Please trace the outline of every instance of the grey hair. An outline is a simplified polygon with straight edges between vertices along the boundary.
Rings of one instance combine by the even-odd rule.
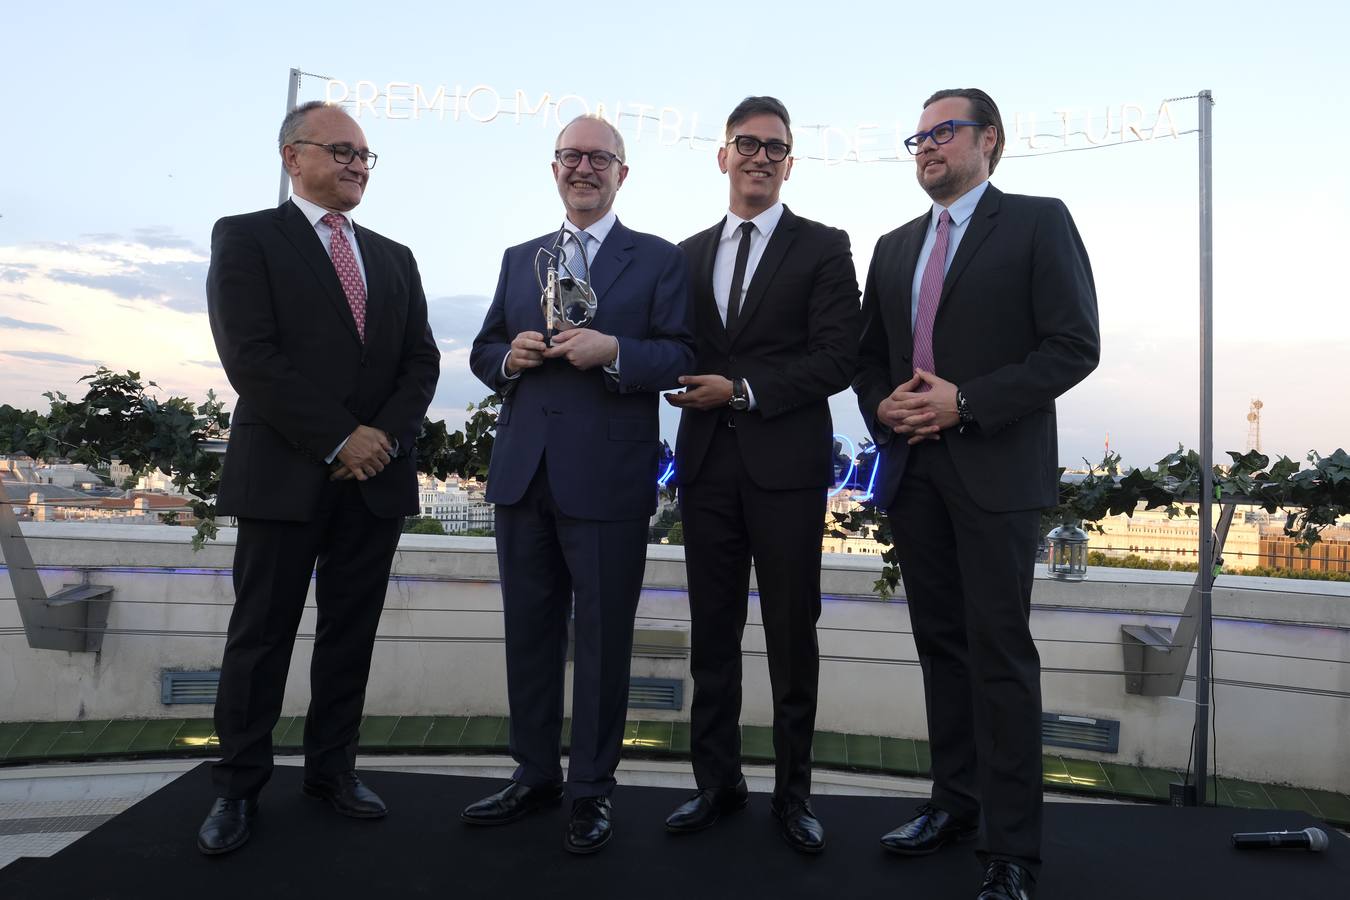
[[[581,114],[568,122],[559,133],[555,142],[555,150],[560,147],[562,136],[571,125],[581,121],[596,121],[605,125],[613,136],[617,149],[617,155],[621,163],[626,161],[626,151],[623,137],[615,125],[603,117],[595,114]]]
[[[299,105],[287,112],[281,124],[278,139],[278,151],[287,144],[292,143],[298,138],[305,118],[311,112],[315,110],[335,106],[324,101],[314,100]]]

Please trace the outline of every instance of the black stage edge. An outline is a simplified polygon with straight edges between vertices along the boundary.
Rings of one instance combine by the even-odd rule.
[[[766,795],[754,794],[748,808],[700,834],[677,837],[665,833],[662,820],[687,794],[684,790],[620,786],[614,796],[616,835],[608,848],[594,857],[573,857],[562,848],[566,806],[499,828],[469,828],[457,818],[462,806],[499,788],[499,781],[451,776],[372,772],[364,777],[390,805],[391,815],[375,822],[342,818],[326,804],[300,795],[300,769],[280,766],[262,797],[259,822],[248,845],[224,857],[204,858],[195,848],[195,832],[214,797],[204,763],[47,860],[0,870],[0,898],[7,900],[142,900],[304,898],[627,898],[822,898],[859,897],[974,898],[983,871],[968,844],[922,859],[898,858],[882,851],[877,838],[909,816],[919,801],[820,795],[812,802],[827,828],[829,846],[819,858],[797,855],[778,836]],[[1350,840],[1331,829],[1329,851],[1234,851],[1228,838],[1231,832],[1298,829],[1319,823],[1305,814],[1272,811],[1055,802],[1046,805],[1045,870],[1037,892],[1039,900],[1210,898],[1315,898],[1343,896],[1350,881]]]

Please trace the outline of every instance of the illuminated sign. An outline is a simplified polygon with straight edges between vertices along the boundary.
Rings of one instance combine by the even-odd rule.
[[[600,115],[638,143],[646,139],[666,148],[687,144],[687,149],[713,151],[722,144],[721,138],[700,134],[698,114],[671,106],[613,98],[607,102],[572,93],[532,92],[519,88],[505,92],[487,84],[430,86],[393,80],[382,85],[364,79],[351,83],[332,78],[325,82],[325,101],[347,107],[355,118],[366,116],[396,120],[418,120],[435,117],[436,121],[482,125],[504,122],[517,125],[532,119],[546,129],[558,129],[580,114]],[[1180,135],[1168,101],[1163,101],[1150,117],[1141,104],[1127,103],[1095,109],[1059,108],[1047,116],[1020,112],[1008,117],[1007,156],[1032,155],[1120,143],[1146,142]],[[889,128],[878,122],[864,122],[850,127],[822,124],[795,126],[794,158],[831,164],[910,161],[902,141],[912,133],[912,123],[897,122]]]

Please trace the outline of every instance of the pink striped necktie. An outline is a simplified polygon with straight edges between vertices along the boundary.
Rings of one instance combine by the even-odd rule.
[[[365,286],[353,252],[344,232],[346,218],[340,214],[328,213],[320,219],[331,228],[330,251],[331,258],[352,312],[361,340],[365,339],[366,300],[367,296]]]
[[[933,328],[945,277],[945,265],[949,239],[950,214],[945,208],[939,216],[934,245],[928,258],[920,284],[917,315],[915,322],[912,360],[914,368],[934,373]],[[925,383],[918,388],[919,392],[927,391],[931,387]]]

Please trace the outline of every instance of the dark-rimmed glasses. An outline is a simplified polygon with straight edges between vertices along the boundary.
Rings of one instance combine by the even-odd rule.
[[[767,159],[772,162],[780,162],[787,158],[791,149],[789,144],[777,140],[763,141],[753,136],[737,134],[733,137],[730,143],[740,155],[747,157],[754,157],[763,147]]]
[[[365,150],[358,150],[347,144],[322,143],[305,140],[295,140],[290,143],[310,145],[326,149],[331,153],[335,162],[340,165],[348,165],[359,157],[366,169],[370,170],[374,168],[378,157],[375,153]]]
[[[622,159],[615,154],[603,150],[587,151],[582,151],[572,148],[561,148],[555,151],[555,160],[565,167],[571,169],[578,167],[584,157],[589,159],[590,167],[596,171],[604,171],[614,162],[624,163]]]
[[[989,123],[965,120],[948,120],[937,124],[930,130],[917,133],[903,141],[906,148],[912,155],[917,155],[921,146],[925,140],[931,138],[935,145],[941,145],[951,141],[954,137],[957,128],[961,126],[986,127]]]

